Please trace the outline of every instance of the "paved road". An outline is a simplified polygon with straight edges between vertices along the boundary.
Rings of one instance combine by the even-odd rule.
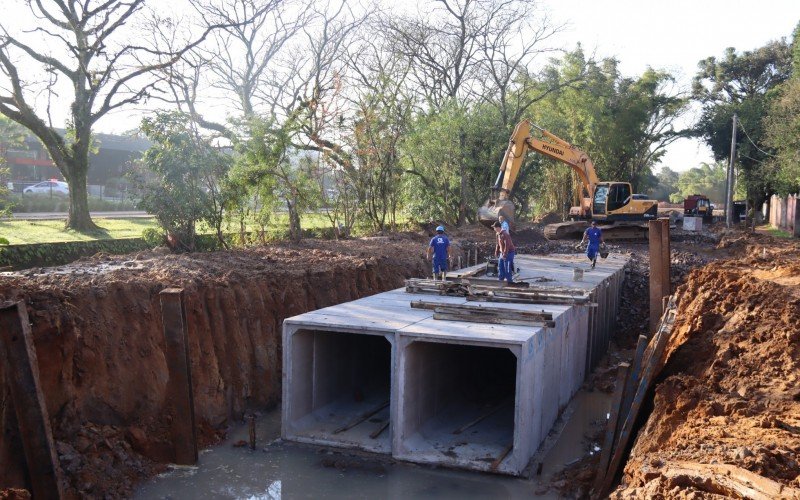
[[[67,219],[68,213],[66,212],[45,212],[41,213],[14,213],[12,218],[19,220],[52,220]],[[143,211],[109,211],[107,212],[91,212],[91,216],[94,218],[147,218],[153,216]]]

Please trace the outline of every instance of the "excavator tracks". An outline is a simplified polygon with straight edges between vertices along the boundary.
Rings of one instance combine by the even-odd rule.
[[[543,234],[549,240],[556,240],[580,238],[584,231],[589,227],[589,223],[586,221],[568,221],[559,223],[549,224],[544,227]]]
[[[624,222],[613,224],[601,224],[598,226],[603,232],[603,237],[605,241],[614,240],[629,240],[646,239],[648,236],[648,228],[647,223]],[[569,221],[567,222],[549,224],[544,227],[543,234],[549,240],[579,239],[587,227],[591,224],[587,221]]]

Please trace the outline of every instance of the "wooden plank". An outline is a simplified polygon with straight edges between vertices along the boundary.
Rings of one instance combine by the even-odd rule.
[[[484,323],[488,324],[509,325],[523,326],[544,327],[551,328],[555,326],[555,322],[548,322],[525,319],[517,319],[497,317],[488,317],[472,316],[468,317],[462,314],[435,313],[433,317],[436,320],[441,320],[461,322]]]
[[[590,291],[586,289],[567,288],[543,287],[538,287],[530,286],[526,288],[519,288],[478,284],[469,283],[469,289],[476,291],[486,291],[501,292],[508,295],[517,295],[521,296],[538,295],[547,296],[570,297],[581,297],[586,296]]]
[[[638,339],[637,346],[629,373],[624,394],[624,398],[621,406],[622,410],[621,417],[618,421],[616,432],[618,436],[621,431],[622,426],[630,408],[634,394],[640,380],[641,369],[646,347],[648,344],[648,338],[641,334]]]
[[[593,490],[598,492],[604,481],[616,435],[618,424],[620,414],[625,415],[622,405],[625,397],[627,374],[628,376],[630,365],[627,363],[619,363],[615,388],[612,398],[610,416],[607,423],[600,458],[598,464]]]
[[[597,493],[602,496],[610,490],[620,466],[623,456],[632,437],[633,427],[645,397],[653,381],[663,366],[663,357],[671,332],[672,323],[670,316],[674,321],[674,310],[670,309],[664,313],[662,323],[651,340],[652,349],[651,354],[642,365],[642,375],[629,411],[617,440],[609,467],[606,476],[600,489]],[[671,301],[671,305],[673,308],[675,303]]]
[[[526,288],[530,287],[530,283],[523,281],[521,281],[510,283],[493,278],[484,278],[466,277],[462,276],[462,283],[473,285],[494,287],[501,288]]]
[[[334,430],[332,434],[337,434],[348,430],[360,424],[379,412],[385,408],[389,406],[390,402],[388,399],[377,406],[363,413],[357,417],[347,424],[338,428]]]
[[[186,313],[182,289],[171,288],[160,291],[163,330],[166,350],[166,358],[169,375],[166,389],[167,403],[171,408],[173,418],[171,424],[175,457],[175,464],[192,465],[197,463],[198,455],[192,381],[189,357]]]
[[[511,316],[519,316],[533,319],[549,321],[553,319],[553,315],[551,312],[522,310],[518,309],[504,308],[466,304],[446,304],[435,302],[419,301],[411,301],[410,308],[432,310],[445,313],[455,313],[459,312],[481,314],[487,315],[492,314]]]
[[[37,357],[25,303],[20,301],[3,304],[0,308],[0,358],[14,409],[28,471],[33,497],[39,499],[59,499],[63,497],[61,469],[56,454],[50,420],[41,387]]]
[[[588,302],[582,299],[569,298],[531,297],[533,298],[510,297],[506,297],[494,295],[467,295],[466,301],[483,302],[508,303],[527,304],[556,305],[570,305],[588,307],[598,307],[598,303]]]

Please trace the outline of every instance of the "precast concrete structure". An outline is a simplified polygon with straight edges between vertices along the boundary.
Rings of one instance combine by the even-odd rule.
[[[466,298],[426,294],[410,294],[400,289],[292,317],[284,321],[282,436],[287,440],[360,449],[394,456],[401,460],[520,475],[588,373],[604,353],[615,318],[627,257],[621,255],[598,261],[597,267],[590,271],[585,256],[518,256],[516,260],[521,279],[538,288],[579,288],[589,294],[590,305],[561,305],[526,303],[484,303],[494,308],[552,314],[552,326],[525,326],[434,320],[432,310],[411,308],[411,302],[419,299],[440,304],[466,304]],[[574,282],[574,268],[584,269],[582,280]]]

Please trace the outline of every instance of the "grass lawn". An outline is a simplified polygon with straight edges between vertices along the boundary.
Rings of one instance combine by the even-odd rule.
[[[780,238],[793,238],[792,234],[787,231],[776,228],[772,226],[767,226],[764,230],[764,232],[772,236]]]
[[[0,237],[6,237],[11,245],[20,244],[60,242],[141,237],[143,229],[156,227],[155,219],[149,218],[112,219],[95,218],[94,222],[103,229],[97,232],[85,233],[64,229],[65,222],[61,220],[0,220]]]
[[[65,220],[26,220],[0,219],[0,236],[8,239],[10,245],[21,244],[98,240],[141,237],[143,229],[158,227],[154,218],[140,218],[118,219],[95,218],[94,222],[103,229],[99,232],[85,233],[64,229]],[[312,213],[303,215],[301,224],[304,229],[326,228],[331,226],[326,214]],[[276,213],[271,221],[270,228],[288,228],[288,214],[282,213]],[[222,230],[229,232],[238,232],[238,226],[233,223]],[[199,225],[198,232],[203,233],[213,233],[208,229]],[[248,224],[249,228],[253,228],[253,224]]]

